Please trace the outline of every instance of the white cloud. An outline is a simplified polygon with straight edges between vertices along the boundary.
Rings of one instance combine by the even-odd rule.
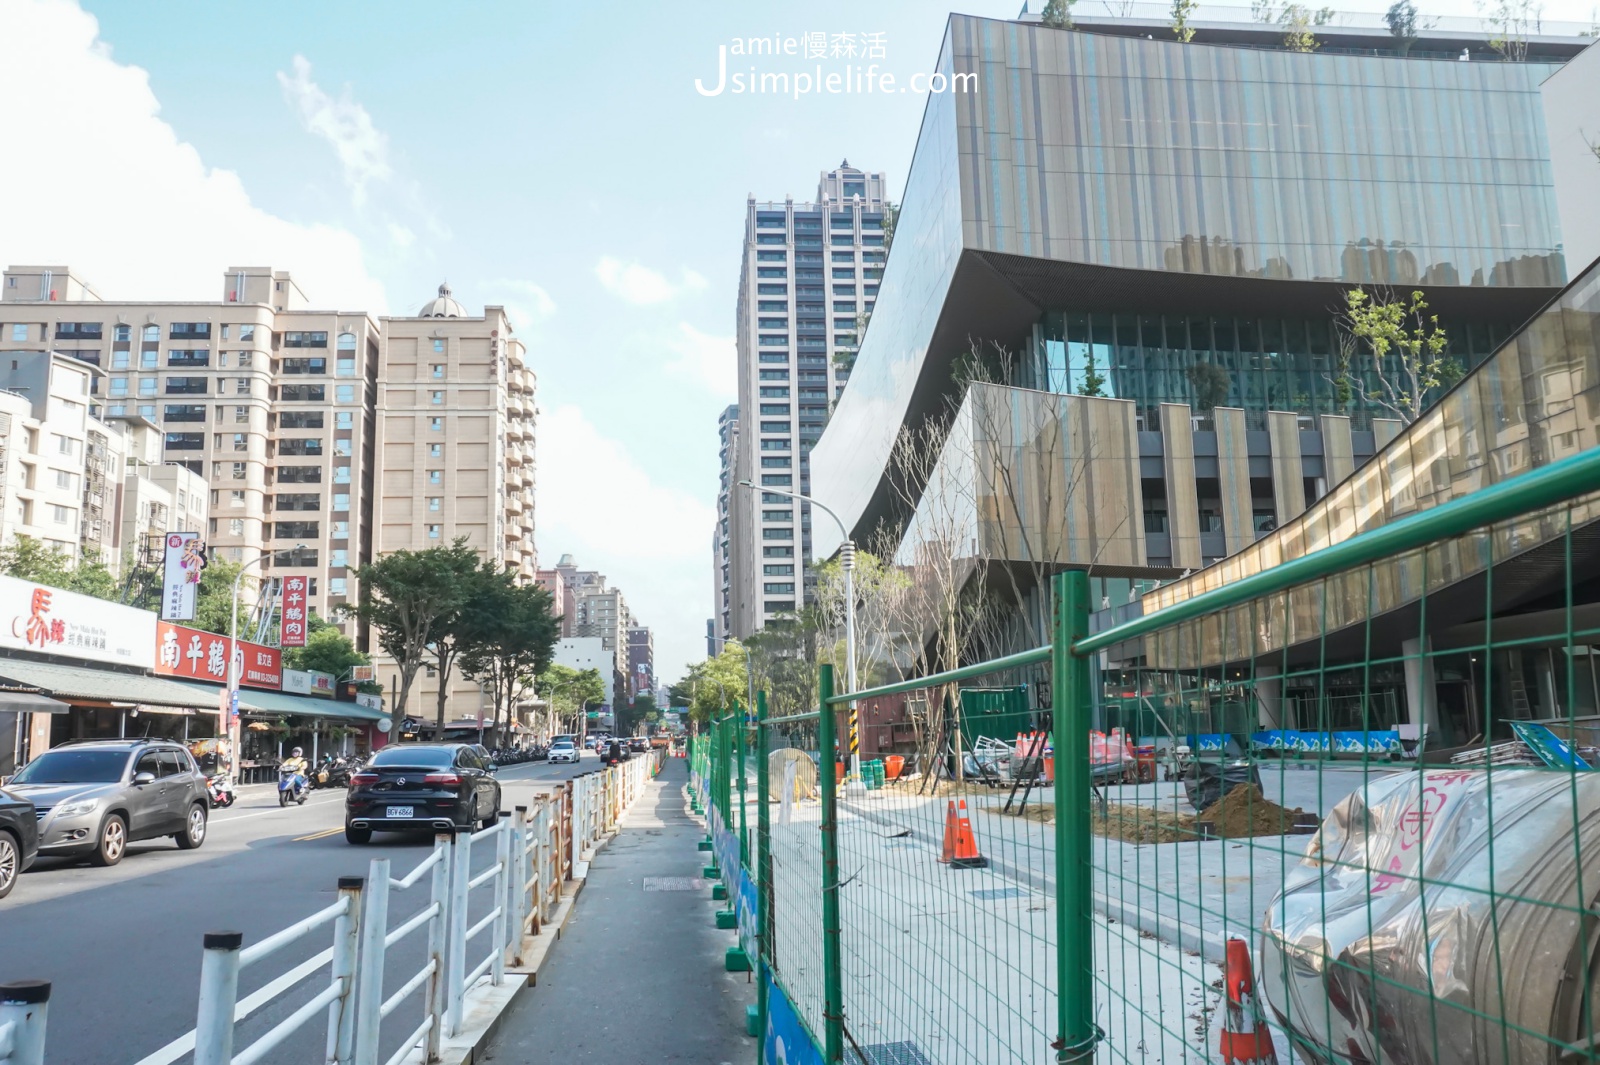
[[[407,249],[415,242],[416,236],[412,230],[397,223],[391,222],[387,224],[387,228],[391,242],[399,249]]]
[[[546,289],[536,283],[529,281],[502,278],[488,282],[484,286],[486,303],[496,303],[505,307],[514,330],[526,341],[528,334],[556,313],[556,304]]]
[[[686,664],[704,657],[704,623],[711,609],[711,542],[715,520],[715,508],[691,495],[657,485],[618,441],[606,437],[576,406],[564,405],[543,415],[539,423],[538,541],[541,560],[571,552],[583,568],[600,570],[623,591],[634,614],[654,631],[658,677],[676,679]]]
[[[115,166],[8,165],[0,168],[0,201],[13,205],[4,222],[3,241],[8,263],[67,263],[108,299],[221,299],[224,269],[235,264],[268,265],[291,271],[315,304],[387,312],[383,288],[368,272],[359,240],[348,231],[324,225],[290,223],[255,207],[236,173],[206,166],[197,150],[159,118],[160,107],[143,69],[115,62],[94,18],[66,0],[8,0],[0,5],[0,38],[13,44],[0,68],[0,99],[36,100],[41,86],[52,86],[51,106],[9,107],[4,121],[8,145],[92,144],[99,158],[115,160]]]
[[[311,64],[303,55],[293,57],[293,75],[277,72],[277,78],[286,98],[295,108],[305,129],[333,146],[356,207],[365,205],[368,184],[386,181],[393,175],[388,159],[388,138],[375,125],[365,107],[353,99],[347,86],[338,100],[330,96],[311,78]]]
[[[595,272],[604,287],[627,302],[640,305],[650,305],[670,302],[683,295],[704,290],[707,286],[707,280],[699,273],[686,268],[681,271],[681,282],[674,283],[662,273],[636,262],[626,262],[606,255],[598,261]]]
[[[680,322],[675,333],[666,340],[666,346],[678,356],[665,367],[670,372],[689,377],[706,388],[718,398],[731,401],[737,397],[737,376],[735,339],[731,336],[716,336],[702,332],[686,322]]]

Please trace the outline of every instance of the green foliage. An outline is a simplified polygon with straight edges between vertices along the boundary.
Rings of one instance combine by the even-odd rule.
[[[1090,397],[1104,397],[1105,378],[1099,370],[1091,348],[1087,357],[1083,385],[1079,394]]]
[[[1479,8],[1483,18],[1492,31],[1486,43],[1507,61],[1519,62],[1526,61],[1530,34],[1537,32],[1543,6],[1531,0],[1494,0],[1486,4],[1480,3]]]
[[[370,657],[356,649],[352,640],[331,623],[313,613],[310,617],[305,647],[283,649],[283,666],[289,669],[326,672],[339,679],[347,679],[354,666],[370,664]],[[362,692],[381,693],[381,686],[370,683],[363,683],[357,686]]]
[[[553,598],[544,587],[517,583],[510,574],[485,561],[474,574],[472,592],[451,630],[458,647],[463,672],[490,686],[497,725],[503,718],[508,726],[517,703],[539,673],[547,667],[559,636],[560,622],[553,612]]]
[[[1409,300],[1392,298],[1355,288],[1345,292],[1345,310],[1340,322],[1340,348],[1336,363],[1335,385],[1344,384],[1341,394],[1353,396],[1359,388],[1369,402],[1409,424],[1421,413],[1430,391],[1456,383],[1465,372],[1459,361],[1447,355],[1448,337],[1436,315],[1425,314],[1428,306],[1421,291],[1412,291]],[[1376,387],[1366,387],[1370,380]]]
[[[719,655],[694,664],[685,678],[669,690],[674,705],[688,705],[692,720],[704,722],[730,708],[736,699],[742,704],[747,697],[749,686],[749,653],[739,640],[729,639]]]
[[[1416,7],[1408,0],[1397,0],[1383,15],[1390,32],[1395,39],[1397,51],[1402,55],[1406,55],[1416,42],[1418,35],[1418,13]]]
[[[600,704],[605,696],[604,682],[597,669],[578,670],[558,663],[551,663],[539,674],[537,684],[557,720],[580,714],[589,703]]]
[[[1211,362],[1200,362],[1189,367],[1186,374],[1194,393],[1196,410],[1208,411],[1226,403],[1231,389],[1231,379],[1226,370]]]
[[[218,557],[212,554],[203,569],[196,595],[195,617],[184,623],[190,627],[221,634],[230,634],[233,614],[234,582],[242,568],[242,564]],[[241,582],[240,595],[242,600],[255,589],[257,578],[252,575]],[[242,601],[240,605],[240,623],[242,627],[248,615],[248,604]]]
[[[1336,13],[1330,7],[1314,11],[1304,4],[1291,2],[1285,4],[1280,14],[1280,22],[1285,32],[1283,43],[1287,50],[1302,52],[1313,52],[1320,46],[1312,30],[1313,26],[1325,25],[1333,19]]]
[[[115,579],[103,563],[96,560],[77,564],[66,553],[57,551],[31,537],[17,536],[12,544],[0,550],[0,572],[15,578],[116,602],[119,594]]]
[[[478,557],[462,537],[455,540],[451,546],[394,552],[354,571],[362,592],[358,603],[348,611],[371,627],[381,648],[396,661],[400,674],[400,689],[396,696],[394,713],[397,717],[405,715],[410,688],[425,659],[432,656],[435,640],[453,644],[449,629],[473,590],[473,579],[478,567]],[[448,676],[442,670],[438,678],[442,691],[447,688]],[[441,698],[437,712],[442,726],[443,702]]]
[[[1041,14],[1041,22],[1044,26],[1063,29],[1070,29],[1074,27],[1071,11],[1076,0],[1048,0]]]
[[[774,716],[803,712],[811,708],[815,698],[817,625],[818,619],[816,610],[808,609],[797,614],[781,616],[770,621],[759,631],[748,637],[743,644],[747,654],[747,667],[756,688],[767,692],[769,713]]]
[[[653,695],[647,692],[640,694],[624,704],[616,708],[616,732],[620,735],[633,735],[641,723],[652,724],[661,718]]]
[[[1172,0],[1171,14],[1172,18],[1171,27],[1178,41],[1182,43],[1189,43],[1195,35],[1193,27],[1188,23],[1198,8],[1198,0]]]

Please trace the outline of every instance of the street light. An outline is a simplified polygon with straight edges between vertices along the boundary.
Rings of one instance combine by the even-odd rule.
[[[270,557],[264,550],[257,558],[241,565],[240,569],[233,582],[231,602],[229,660],[226,719],[233,769],[237,775],[240,754],[239,743],[240,735],[234,718],[242,671],[238,653],[238,626],[239,596],[243,578],[250,567],[260,565]],[[296,543],[295,552],[301,550],[305,545]]]
[[[738,482],[739,486],[764,493],[768,492],[810,504],[828,515],[840,528],[842,541],[839,551],[844,576],[846,644],[846,685],[852,694],[857,690],[855,624],[855,600],[853,582],[853,572],[855,565],[855,545],[844,523],[834,511],[813,498],[799,493],[766,486],[757,486],[747,478]],[[850,777],[860,780],[858,710],[856,701],[852,698],[850,702],[850,761]],[[824,706],[822,712],[830,712]]]

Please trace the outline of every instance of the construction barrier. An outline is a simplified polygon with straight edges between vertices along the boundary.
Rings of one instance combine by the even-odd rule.
[[[1427,483],[1388,484],[1380,463],[1236,558],[1145,595],[1142,615],[1117,622],[1082,572],[1055,575],[1040,613],[1050,620],[1048,645],[853,693],[836,692],[832,667],[818,671],[819,710],[772,717],[762,697],[710,724],[691,748],[691,802],[707,814],[713,873],[736,916],[738,943],[757,973],[764,1062],[841,1063],[1424,1061],[1436,1065],[1551,1063],[1600,1060],[1600,668],[1600,448],[1448,492],[1440,465]],[[905,694],[917,707],[896,780],[863,761],[860,779],[844,778],[842,736],[852,701]],[[1026,692],[1030,718],[1014,744],[962,726],[963,687]],[[1436,451],[1439,464],[1480,462],[1489,437],[1477,435]],[[1140,700],[1161,711],[1131,715],[1120,710]],[[1328,743],[1291,744],[1285,737],[1332,737]]]

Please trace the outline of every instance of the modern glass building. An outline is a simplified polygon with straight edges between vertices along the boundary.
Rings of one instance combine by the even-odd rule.
[[[976,418],[955,372],[976,342],[1007,353],[999,383],[1021,392],[1058,394],[1059,425],[1078,459],[1128,462],[1109,503],[1132,516],[1124,576],[1170,577],[1226,556],[1298,514],[1399,434],[1406,420],[1334,385],[1335,320],[1351,287],[1423,293],[1463,370],[1479,364],[1562,287],[1567,277],[1540,85],[1589,42],[1587,38],[1539,38],[1525,62],[1485,62],[1481,42],[1462,63],[1459,42],[1423,42],[1403,56],[1385,32],[1342,31],[1338,48],[1308,53],[1283,50],[1276,27],[1236,26],[1179,43],[1153,23],[1104,18],[1071,30],[957,15],[950,17],[937,68],[948,76],[972,75],[971,91],[930,95],[879,295],[847,388],[812,456],[813,490],[865,540],[877,528],[922,525],[893,455],[896,438],[927,423]],[[995,462],[1059,464],[1067,452],[1036,440],[992,449]],[[1195,366],[1221,368],[1226,394],[1197,392]],[[1116,404],[1125,414],[1073,415],[1076,404]],[[1038,508],[1040,522],[1068,522],[1075,507]],[[971,484],[1027,483],[1026,476],[982,476]],[[973,510],[1005,509],[974,489]],[[1068,549],[1053,560],[1067,566],[1092,562]]]

